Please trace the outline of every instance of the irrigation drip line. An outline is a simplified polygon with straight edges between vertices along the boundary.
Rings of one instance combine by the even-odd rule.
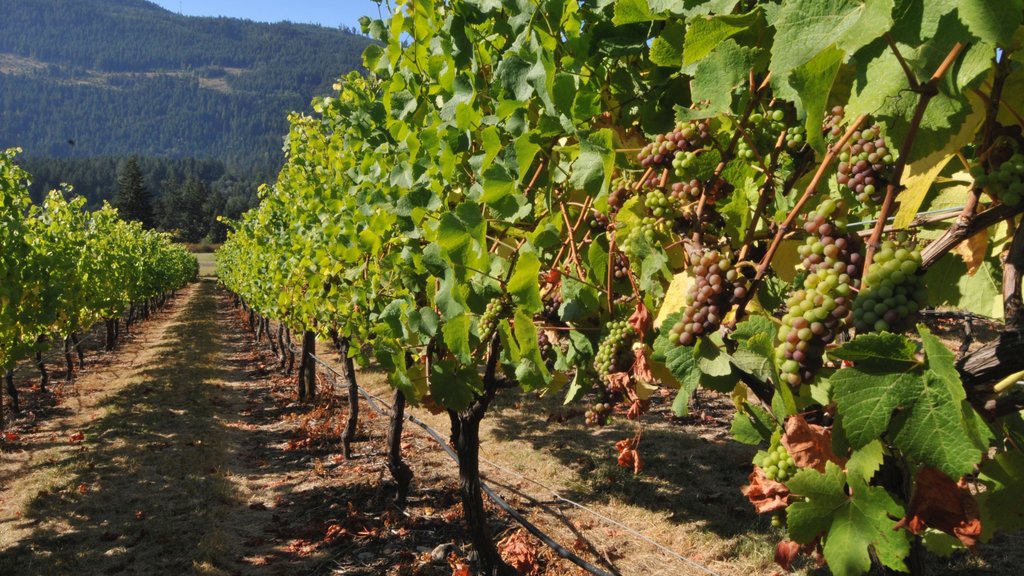
[[[481,461],[506,474],[530,482],[549,491],[556,500],[581,510],[638,538],[694,569],[711,576],[720,576],[713,570],[682,555],[624,524],[584,505],[564,497],[552,488],[536,480],[482,457]],[[607,572],[583,560],[557,543],[510,506],[506,501],[484,482],[481,482],[481,488],[493,502],[511,516],[532,534],[537,537],[550,547],[561,557],[572,562],[596,576],[613,576]],[[457,462],[458,456],[439,433],[427,424],[411,414],[406,414],[405,419],[423,429],[447,455]],[[358,391],[372,409],[379,414],[389,416],[392,412],[392,406],[384,400],[374,395],[360,386],[357,386]],[[315,354],[310,354],[311,359],[325,369],[328,373],[330,383],[336,389],[340,380],[348,381],[346,377]],[[290,344],[289,348],[294,352],[301,352]]]

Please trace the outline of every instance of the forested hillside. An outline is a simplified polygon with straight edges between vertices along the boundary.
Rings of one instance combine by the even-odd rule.
[[[326,93],[336,77],[359,66],[360,53],[370,41],[349,31],[297,24],[266,24],[227,18],[184,17],[142,0],[0,0],[0,147],[20,146],[29,157],[81,157],[125,155],[215,158],[235,166],[264,166],[278,162],[289,110],[307,110],[312,96]]]

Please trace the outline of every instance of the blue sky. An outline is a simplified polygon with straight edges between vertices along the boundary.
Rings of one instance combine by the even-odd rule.
[[[349,26],[359,29],[358,20],[361,15],[378,16],[378,4],[373,0],[155,0],[155,3],[171,11],[196,16],[224,16],[242,18],[265,22],[278,22],[286,20],[298,23],[309,23],[318,24],[328,27]]]

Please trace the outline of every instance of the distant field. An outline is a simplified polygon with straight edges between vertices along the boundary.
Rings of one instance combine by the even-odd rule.
[[[216,255],[213,253],[198,253],[196,256],[199,262],[200,268],[199,276],[216,276]]]

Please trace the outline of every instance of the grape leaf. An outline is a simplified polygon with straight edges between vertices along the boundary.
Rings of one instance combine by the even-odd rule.
[[[758,22],[762,15],[760,10],[755,10],[746,14],[736,15],[720,15],[709,18],[694,18],[688,24],[682,56],[682,65],[689,66],[698,62],[713,52],[722,42],[747,30],[753,25]]]
[[[795,97],[791,98],[797,104],[805,123],[808,144],[819,154],[825,154],[825,144],[821,130],[821,119],[824,115],[830,93],[845,55],[843,51],[831,45],[816,55],[810,60],[795,69],[789,83],[795,92]],[[786,90],[779,94],[786,98]]]
[[[953,354],[922,325],[919,330],[926,359],[925,365],[913,360],[912,342],[902,337],[884,333],[863,335],[833,353],[838,357],[857,360],[855,366],[837,371],[832,377],[833,395],[845,435],[853,448],[858,449],[888,433],[896,446],[919,461],[934,466],[955,479],[969,472],[980,459],[983,446],[988,442],[988,433],[976,414],[965,401],[966,396],[955,367]]]
[[[1003,0],[996,2],[989,0],[958,0],[958,11],[960,18],[967,26],[971,32],[983,41],[1004,46],[1008,46],[1022,22],[1022,0]]]
[[[734,89],[746,85],[749,80],[749,72],[751,68],[759,68],[757,63],[762,51],[756,48],[741,46],[731,38],[724,42],[709,56],[696,65],[691,86],[693,101],[709,100],[707,108],[710,111],[729,112],[732,100],[731,95]]]
[[[658,66],[677,68],[682,67],[684,54],[683,50],[686,28],[676,23],[671,23],[664,28],[659,36],[652,41],[650,51],[650,58],[653,63]]]
[[[737,410],[733,418],[730,431],[734,439],[739,442],[750,445],[759,445],[770,441],[775,425],[774,421],[771,415],[761,407],[744,402],[743,410]]]
[[[904,510],[883,488],[870,486],[858,478],[849,478],[837,464],[828,461],[824,474],[810,469],[803,469],[786,483],[792,494],[802,496],[804,500],[792,503],[787,509],[787,522],[790,535],[797,542],[808,544],[823,533],[823,551],[831,571],[836,575],[862,574],[871,569],[871,548],[885,566],[906,572],[904,560],[911,548],[906,532],[894,529],[896,522],[893,518],[904,516]]]
[[[983,529],[982,540],[986,541],[996,532],[1011,532],[1024,529],[1024,500],[1020,496],[1024,489],[1024,454],[1017,450],[1012,450],[997,455],[994,459],[987,461],[982,465],[979,480],[988,488],[977,496],[981,514]]]
[[[701,372],[697,363],[697,355],[694,347],[680,346],[671,342],[666,331],[661,334],[655,342],[654,349],[654,359],[663,362],[681,386],[673,404],[673,410],[676,415],[682,417],[688,413],[689,400],[700,384]],[[680,315],[675,314],[668,317],[665,321],[674,324]]]
[[[893,0],[798,0],[786,3],[771,23],[776,29],[771,58],[774,85],[786,85],[793,70],[811,60],[834,44],[846,54],[851,54],[878,37],[892,26]]]
[[[519,307],[529,313],[537,313],[543,309],[543,303],[540,296],[539,281],[540,261],[535,253],[522,251],[515,266],[515,270],[508,284],[508,292]]]

